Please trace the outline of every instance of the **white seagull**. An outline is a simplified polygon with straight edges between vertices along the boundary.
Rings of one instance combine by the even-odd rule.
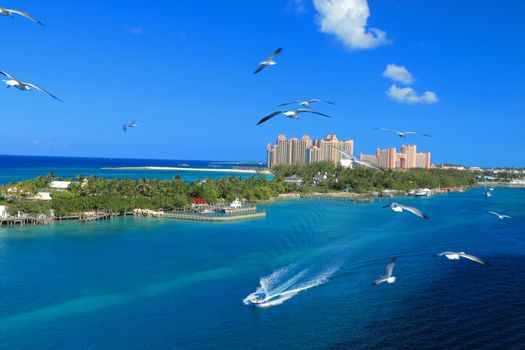
[[[281,104],[278,106],[284,106],[292,104],[298,104],[306,108],[312,107],[311,106],[312,103],[320,102],[324,102],[328,104],[335,105],[335,103],[323,100],[317,99],[310,99],[312,100],[300,101],[294,101]]]
[[[406,138],[407,135],[411,134],[420,135],[428,137],[431,137],[431,135],[421,133],[410,131],[399,131],[394,129],[384,128],[375,128],[375,130],[384,131],[390,131],[395,132],[398,136],[402,138]]]
[[[368,167],[379,171],[383,171],[383,169],[382,169],[376,165],[367,161],[357,159],[354,155],[347,152],[346,151],[332,145],[330,145],[334,148],[345,157],[350,160],[354,163]]]
[[[7,16],[13,18],[14,16],[12,15],[16,14],[24,17],[34,22],[43,26],[43,23],[28,13],[27,12],[11,9],[3,8],[5,7],[0,7],[0,16]]]
[[[138,120],[134,120],[132,121],[128,124],[129,123],[123,124],[123,131],[125,131],[126,132],[128,128],[133,128],[137,127],[139,122],[142,122]]]
[[[499,219],[505,219],[512,218],[511,216],[504,214],[500,214],[496,212],[492,211],[489,211],[489,213],[494,215],[498,216]]]
[[[263,70],[266,66],[272,66],[278,64],[273,60],[282,50],[282,48],[279,48],[271,54],[266,60],[261,62],[256,70],[253,74],[256,74]]]
[[[464,252],[458,252],[447,251],[437,254],[433,255],[436,256],[444,256],[450,260],[460,260],[460,257],[465,258],[483,265],[487,265],[487,263],[481,259],[475,256],[468,254]]]
[[[303,113],[310,113],[322,116],[329,118],[331,118],[330,116],[322,113],[306,109],[299,109],[295,110],[290,110],[286,111],[282,110],[276,111],[265,117],[260,120],[257,124],[258,125],[259,125],[280,114],[282,114],[287,117],[291,119],[298,119],[298,114]]]
[[[396,257],[394,257],[388,265],[387,264],[386,270],[384,275],[375,280],[372,284],[373,285],[377,285],[386,282],[390,284],[394,283],[396,281],[396,277],[392,276],[396,261]]]
[[[421,218],[428,219],[430,219],[418,209],[417,208],[403,205],[394,202],[382,207],[385,208],[390,207],[392,211],[401,213],[401,212],[405,211],[405,210],[410,212]]]
[[[32,88],[47,94],[57,100],[61,102],[63,101],[44,89],[34,84],[18,80],[8,73],[0,70],[0,74],[5,76],[9,78],[11,80],[1,80],[7,85],[8,89],[10,87],[14,87],[20,90],[25,91],[29,90]]]

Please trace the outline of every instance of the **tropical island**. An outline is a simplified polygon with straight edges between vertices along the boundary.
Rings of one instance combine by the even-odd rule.
[[[296,166],[280,166],[272,169],[274,176],[271,180],[262,175],[247,178],[227,177],[190,182],[185,182],[182,177],[176,176],[170,180],[148,179],[111,179],[93,176],[78,176],[74,179],[64,179],[53,173],[33,179],[5,185],[0,187],[0,204],[12,215],[43,215],[49,218],[76,218],[87,212],[107,213],[117,216],[130,214],[137,210],[160,211],[179,211],[200,204],[223,205],[238,200],[245,203],[254,203],[272,200],[292,194],[298,197],[321,193],[326,195],[373,196],[380,196],[387,192],[397,194],[403,194],[414,189],[455,189],[468,187],[477,184],[478,180],[475,173],[450,169],[415,169],[407,171],[376,171],[365,167],[345,168],[326,162],[318,163]]]

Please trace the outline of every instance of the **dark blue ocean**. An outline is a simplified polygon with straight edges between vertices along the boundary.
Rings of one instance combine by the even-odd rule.
[[[483,197],[481,189],[426,198],[397,198],[400,203],[416,206],[429,216],[428,220],[382,208],[385,202],[363,205],[327,200],[292,200],[263,205],[268,214],[266,219],[226,224],[199,223],[131,217],[92,223],[57,223],[47,226],[0,229],[0,347],[6,349],[394,349],[525,349],[525,189],[496,188],[492,198]],[[262,287],[277,298],[273,306],[262,308],[248,307],[242,304],[243,297]],[[462,250],[486,260],[490,265],[484,266],[466,260],[452,261],[432,255],[445,250]],[[372,286],[371,282],[383,273],[386,265],[394,255],[398,258],[394,272],[396,284]],[[490,214],[490,210],[510,214],[513,219],[501,220]]]
[[[171,160],[137,159],[105,158],[52,157],[30,156],[18,156],[0,155],[0,185],[16,181],[26,180],[53,172],[59,176],[67,178],[74,178],[78,175],[94,175],[109,178],[148,178],[171,179],[178,174],[186,181],[194,181],[206,178],[214,178],[233,175],[243,177],[255,176],[251,174],[242,174],[231,172],[217,172],[213,170],[224,169],[230,169],[234,167],[263,167],[263,163],[255,162],[219,161]],[[175,170],[147,170],[139,169],[131,170],[109,169],[113,168],[134,167],[151,167],[168,167],[187,168],[188,170],[181,171]],[[191,171],[192,168],[210,169],[210,171]]]

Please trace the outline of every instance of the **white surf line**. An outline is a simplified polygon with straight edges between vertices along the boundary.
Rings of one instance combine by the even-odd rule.
[[[148,166],[142,167],[104,167],[100,169],[105,170],[118,170],[122,171],[139,170],[145,170],[168,171],[186,171],[209,172],[213,172],[236,173],[243,173],[256,174],[258,173],[256,170],[230,169],[203,168],[179,167],[170,167]],[[271,174],[271,172],[265,169],[261,169],[259,173],[266,174]]]

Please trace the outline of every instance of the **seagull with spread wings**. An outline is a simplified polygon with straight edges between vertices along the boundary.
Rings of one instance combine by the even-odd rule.
[[[4,8],[5,7],[0,7],[0,16],[5,16],[13,18],[15,13],[16,14],[22,16],[38,24],[43,26],[43,23],[41,22],[33,16],[28,13],[24,11],[17,10]]]
[[[258,125],[262,124],[263,123],[276,116],[281,114],[291,119],[298,119],[298,115],[302,113],[311,113],[317,115],[323,116],[328,118],[332,118],[330,116],[322,113],[306,109],[298,109],[296,110],[287,110],[289,111],[282,110],[276,111],[265,117],[260,120],[257,124]]]
[[[428,219],[430,219],[418,209],[414,207],[407,206],[399,204],[395,202],[393,202],[389,204],[382,207],[385,208],[391,208],[392,211],[400,213],[404,211],[407,211],[421,218]]]
[[[128,128],[133,128],[137,127],[139,122],[143,122],[138,120],[134,120],[129,123],[123,124],[123,131],[126,132]]]
[[[384,275],[375,280],[372,284],[373,285],[377,285],[386,282],[390,284],[394,283],[396,281],[396,277],[392,276],[396,261],[396,257],[394,257],[388,265],[387,264],[386,270]]]
[[[496,212],[492,211],[489,211],[489,213],[494,215],[498,217],[500,219],[508,219],[512,218],[511,216],[504,214],[500,214]]]
[[[458,252],[447,251],[433,255],[436,256],[444,256],[450,260],[460,260],[460,258],[465,258],[483,265],[487,265],[487,263],[481,259],[475,256],[468,254],[464,252]]]
[[[62,102],[59,98],[55,96],[46,90],[34,84],[26,82],[21,81],[15,78],[10,74],[6,72],[0,70],[0,74],[5,76],[10,79],[8,80],[1,80],[7,85],[8,89],[10,87],[14,87],[20,90],[25,91],[29,90],[32,88],[44,93],[48,94],[48,95],[57,100]]]
[[[356,158],[354,155],[347,152],[346,151],[332,145],[330,145],[334,148],[342,155],[346,158],[351,160],[352,162],[353,163],[371,168],[380,171],[384,171],[380,167],[374,164],[367,161],[361,160]]]
[[[323,102],[328,104],[335,105],[335,103],[324,100],[318,99],[310,99],[312,100],[299,101],[295,101],[284,103],[279,105],[279,107],[294,104],[298,104],[306,108],[312,107],[311,106],[311,104],[314,103],[319,102]]]
[[[406,136],[412,134],[416,135],[420,135],[428,137],[431,137],[431,135],[420,133],[412,131],[399,131],[394,129],[386,128],[375,128],[375,130],[384,131],[391,131],[395,133],[400,137],[402,138],[406,138]]]
[[[268,66],[272,66],[277,64],[274,60],[274,59],[282,50],[282,48],[279,48],[271,54],[266,60],[261,62],[256,70],[253,74],[256,74],[263,70],[264,68]]]

